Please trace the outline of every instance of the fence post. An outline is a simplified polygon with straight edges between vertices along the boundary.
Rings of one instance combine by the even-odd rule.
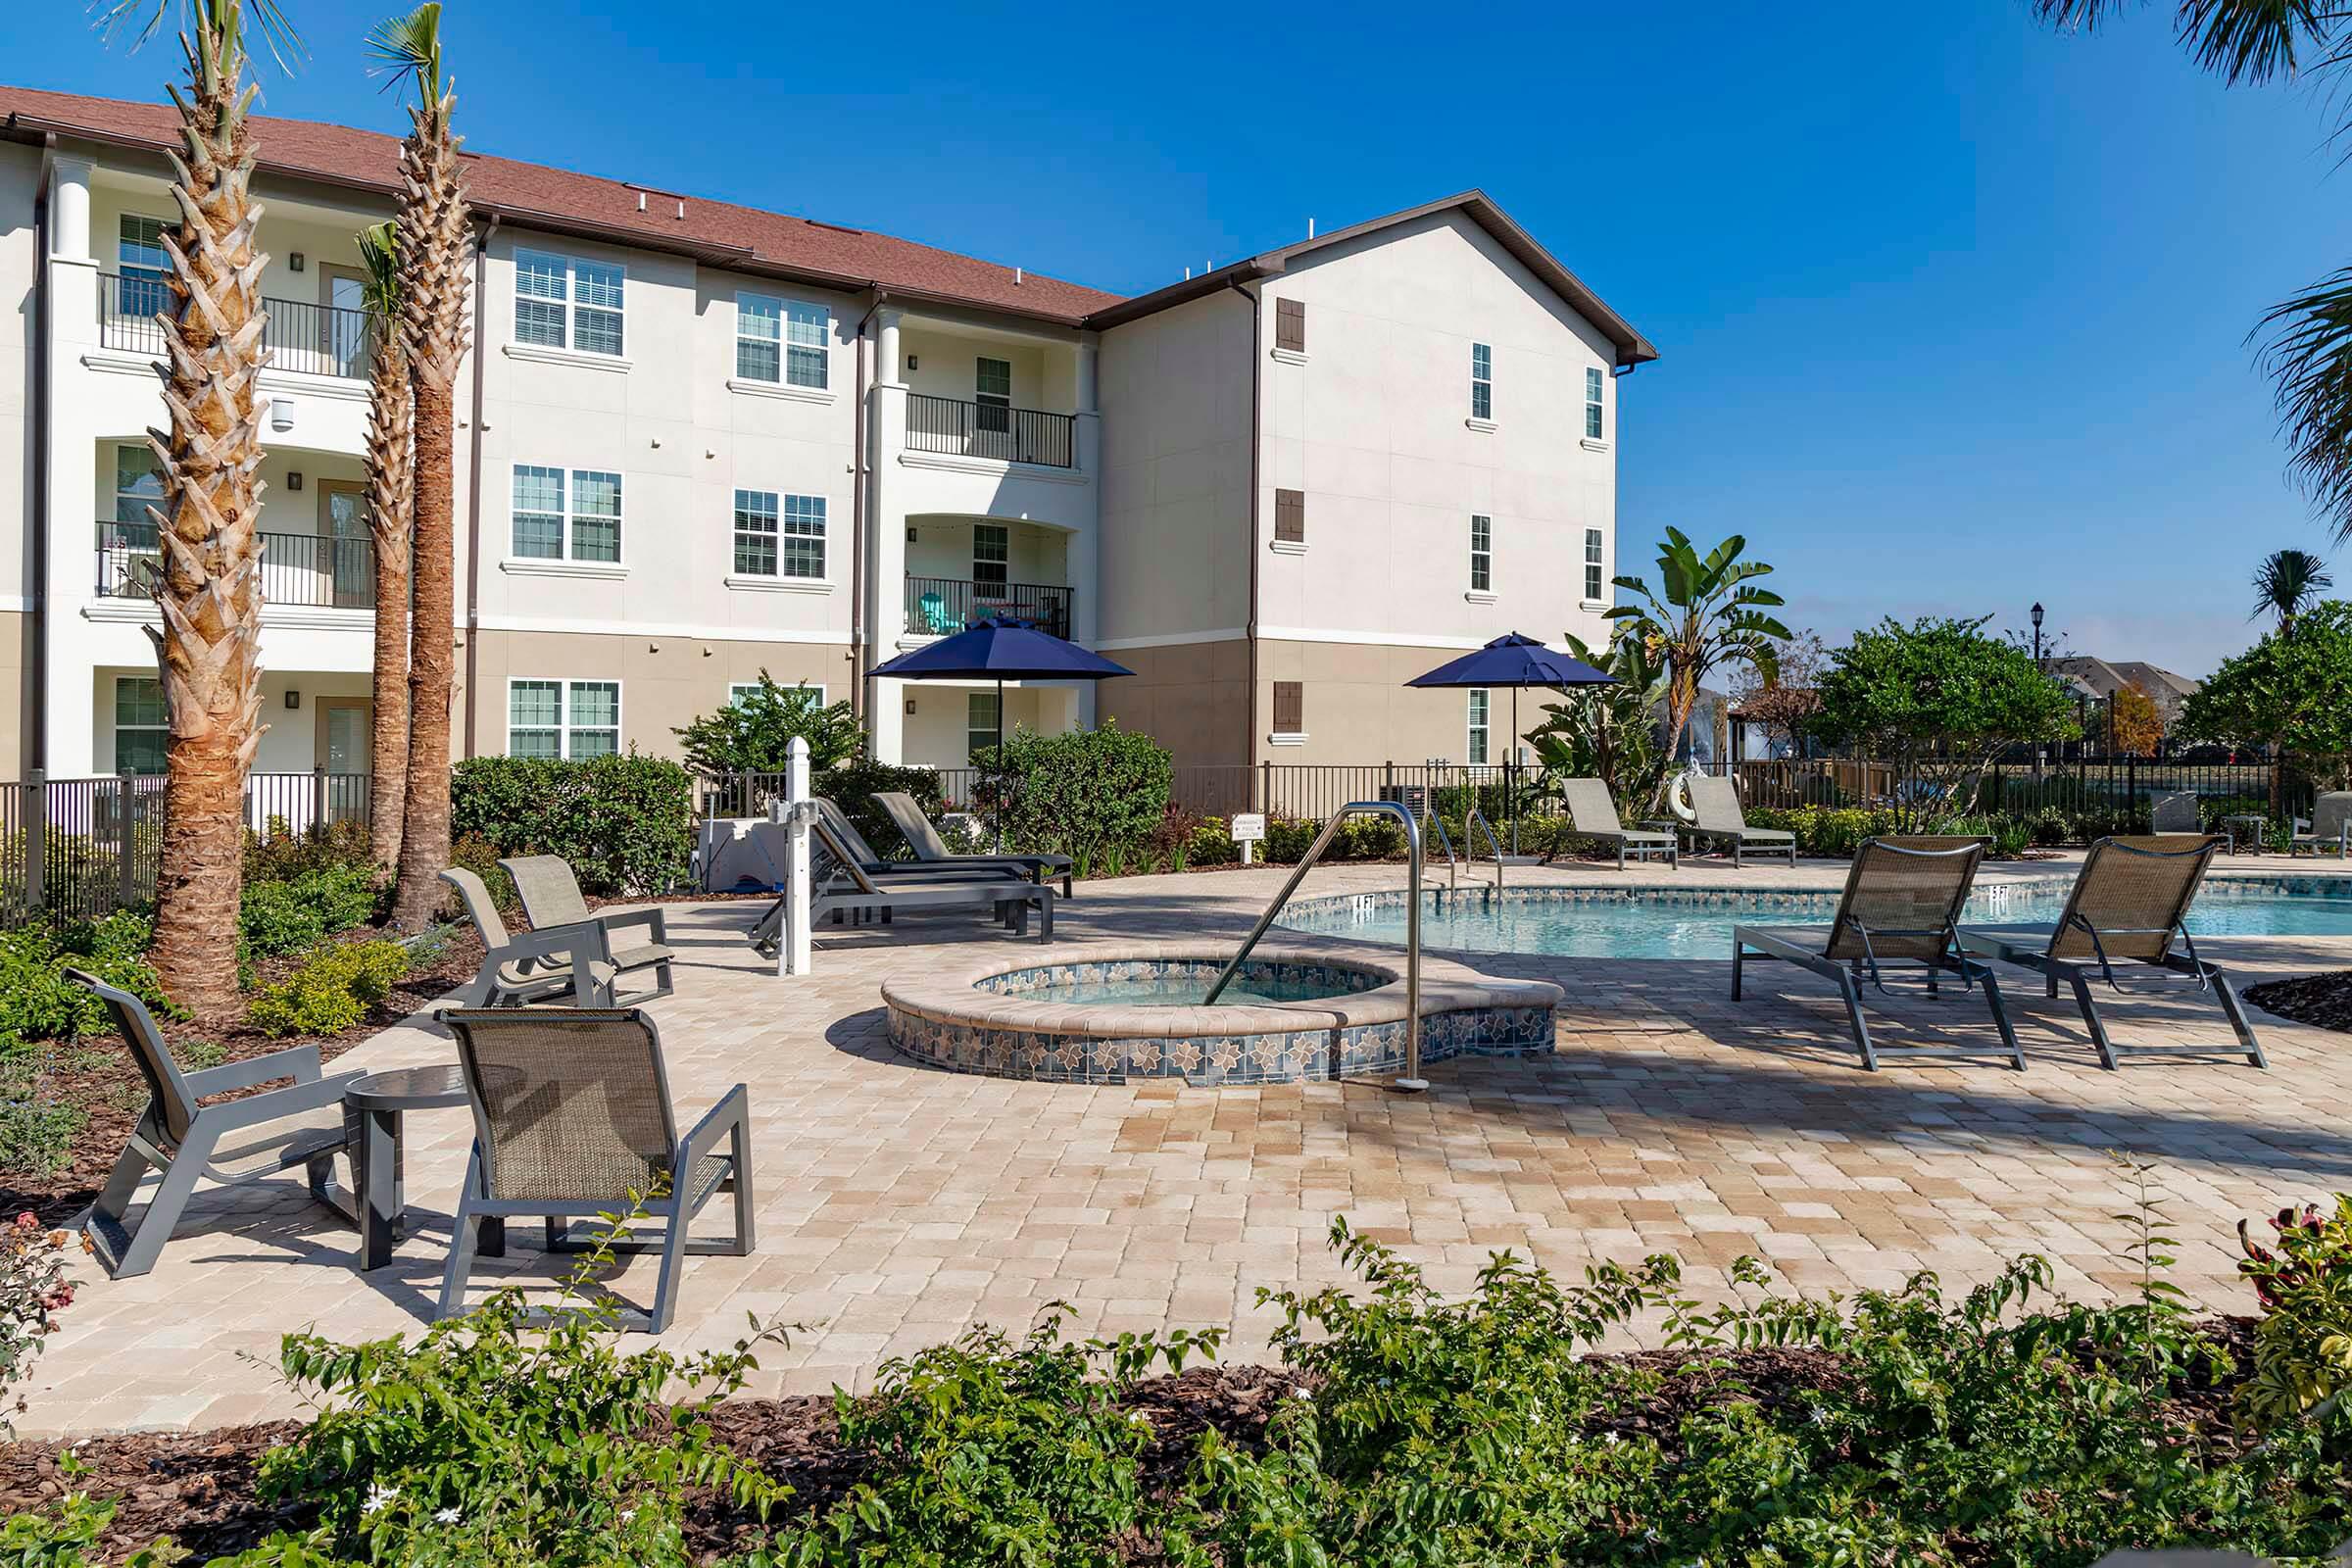
[[[2127,757],[2127,793],[2126,811],[2128,824],[2136,827],[2136,757]]]
[[[311,825],[313,829],[322,829],[327,821],[327,774],[324,762],[314,763],[313,772]]]
[[[1268,760],[1260,763],[1260,776],[1259,808],[1270,813],[1271,809],[1272,791],[1271,776],[1272,762]]]
[[[135,840],[134,836],[135,795],[132,780],[121,777],[117,782],[120,840],[118,870],[117,908],[128,908],[134,902],[135,883],[134,872]]]
[[[45,906],[45,878],[47,805],[45,770],[31,769],[25,782],[24,877],[27,919],[38,919]]]

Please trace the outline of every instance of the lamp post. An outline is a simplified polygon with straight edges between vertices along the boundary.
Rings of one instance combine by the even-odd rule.
[[[2030,614],[2033,630],[2033,656],[2038,670],[2042,665],[2042,639],[2041,635],[2044,618],[2044,607],[2036,601],[2031,608]]]

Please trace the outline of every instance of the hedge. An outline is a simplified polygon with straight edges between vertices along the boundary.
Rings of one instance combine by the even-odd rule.
[[[476,835],[504,857],[544,854],[560,856],[571,864],[584,891],[607,895],[642,896],[669,891],[687,883],[695,841],[692,777],[680,763],[628,754],[582,760],[488,757],[464,760],[452,769],[452,838]]]

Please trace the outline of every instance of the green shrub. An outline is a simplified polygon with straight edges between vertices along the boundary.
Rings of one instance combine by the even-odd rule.
[[[1016,729],[1001,746],[979,753],[981,812],[993,822],[1001,811],[1008,850],[1013,853],[1049,852],[1069,856],[1081,877],[1101,869],[1115,872],[1141,858],[1165,814],[1173,779],[1169,754],[1145,734],[1120,730],[1113,721],[1095,731],[1081,730],[1047,736]]]
[[[363,818],[348,815],[315,823],[300,833],[293,831],[283,816],[271,816],[267,835],[246,829],[241,876],[246,884],[292,880],[314,871],[371,865],[369,828]]]
[[[453,840],[451,852],[452,867],[469,870],[481,879],[495,906],[502,913],[514,914],[521,908],[519,896],[511,876],[499,862],[500,853],[494,844],[478,833],[466,833]],[[453,910],[459,907],[454,892],[449,895],[448,904]]]
[[[263,989],[250,1004],[248,1016],[253,1026],[273,1037],[334,1034],[360,1021],[371,1006],[388,999],[393,985],[409,972],[415,960],[408,946],[397,942],[375,941],[328,945],[304,961],[287,979]]]
[[[888,859],[913,858],[913,852],[889,814],[871,799],[876,793],[906,792],[936,823],[945,809],[940,776],[935,769],[893,765],[858,756],[813,776],[813,790],[836,803],[877,854]],[[946,824],[942,824],[943,840],[953,838]]]
[[[119,910],[99,920],[76,923],[59,931],[36,925],[0,930],[0,1055],[33,1041],[73,1039],[113,1029],[103,1002],[64,980],[63,967],[82,968],[113,985],[139,996],[160,1017],[184,1016],[163,995],[160,982],[144,956],[153,928],[143,915]]]
[[[2238,1228],[2244,1255],[2238,1269],[2253,1282],[2264,1311],[2255,1346],[2255,1375],[2240,1391],[2241,1407],[2266,1426],[2290,1419],[2352,1389],[2352,1196],[2337,1195],[2333,1214],[2324,1215],[2316,1205],[2282,1210],[2270,1221],[2276,1239],[2269,1249],[2253,1242],[2242,1219]]]
[[[674,760],[632,755],[578,760],[479,756],[456,763],[452,776],[452,838],[477,834],[503,856],[555,855],[569,862],[586,893],[638,896],[665,892],[686,885],[694,843],[692,776]]]
[[[249,883],[242,890],[240,915],[240,958],[246,961],[299,952],[317,945],[328,936],[376,921],[390,890],[379,882],[376,868],[364,860],[358,863],[329,863],[302,873],[287,881]]]

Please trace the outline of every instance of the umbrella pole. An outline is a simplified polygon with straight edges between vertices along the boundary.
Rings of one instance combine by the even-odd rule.
[[[998,706],[998,738],[996,746],[1001,779],[1009,776],[1004,770],[1002,753],[1005,733],[1004,722],[1005,715],[1003,704],[1004,682],[1000,675],[996,683]],[[1004,798],[1001,787],[996,814],[996,854],[1003,856],[1004,848]]]
[[[1506,757],[1506,787],[1509,791],[1511,855],[1518,856],[1516,775],[1518,764],[1519,731],[1518,703],[1519,687],[1512,686],[1512,722]]]

